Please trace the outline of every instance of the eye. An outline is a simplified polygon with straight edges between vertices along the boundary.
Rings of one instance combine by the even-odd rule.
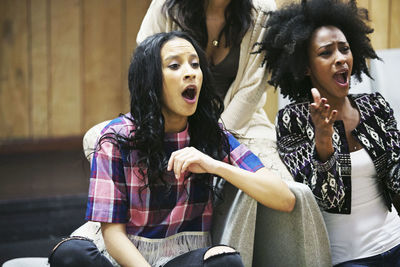
[[[199,68],[200,64],[197,62],[193,62],[191,63],[192,67],[196,69],[197,68]]]
[[[175,63],[171,63],[173,64],[169,64],[168,67],[169,68],[173,70],[177,70],[179,68],[179,64]]]
[[[341,48],[341,51],[342,53],[346,53],[350,51],[350,47],[348,46],[344,46]]]
[[[326,57],[330,55],[331,53],[331,51],[327,50],[325,50],[321,52],[317,55],[321,56]]]

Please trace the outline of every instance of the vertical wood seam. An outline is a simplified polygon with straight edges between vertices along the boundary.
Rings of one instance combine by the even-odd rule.
[[[80,0],[79,4],[80,14],[80,26],[79,24],[80,30],[80,47],[79,51],[80,59],[80,70],[81,102],[81,114],[80,129],[81,127],[80,133],[84,134],[86,122],[86,103],[87,99],[86,95],[86,91],[84,87],[85,83],[85,66],[84,45],[84,5],[82,0]]]
[[[391,38],[392,40],[391,31],[392,14],[391,10],[392,12],[392,0],[389,0],[388,17],[388,24],[387,35],[388,33],[387,47],[388,49],[391,48]]]
[[[51,36],[51,30],[52,26],[51,13],[51,0],[47,0],[47,24],[48,26],[46,27],[47,33],[48,58],[47,62],[48,66],[48,80],[47,101],[47,107],[48,105],[47,111],[48,131],[48,135],[51,136],[53,132],[53,125],[51,124],[52,114],[52,110],[53,106],[51,105],[52,93],[53,88],[52,85],[52,57]]]
[[[29,111],[28,118],[28,138],[34,136],[33,129],[33,104],[34,106],[33,99],[33,68],[32,63],[33,65],[32,39],[33,41],[32,36],[33,26],[31,12],[32,12],[31,5],[32,4],[31,0],[26,0],[27,24],[27,30],[28,34],[27,38],[28,60],[27,65],[28,63],[28,113]]]
[[[125,95],[123,91],[126,90],[125,84],[126,86],[127,82],[127,76],[128,72],[127,71],[126,61],[127,53],[126,55],[127,43],[127,10],[127,5],[126,0],[122,0],[121,5],[121,38],[121,67],[120,84],[121,96],[120,98],[121,104],[120,106],[122,107],[120,112],[124,112],[125,114],[125,105],[126,101],[124,98]]]

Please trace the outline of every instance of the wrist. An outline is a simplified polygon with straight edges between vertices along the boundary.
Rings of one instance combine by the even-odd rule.
[[[326,135],[322,137],[316,135],[315,140],[315,147],[317,154],[318,158],[323,162],[324,162],[329,159],[329,158],[334,152],[333,144],[331,136],[327,137]]]

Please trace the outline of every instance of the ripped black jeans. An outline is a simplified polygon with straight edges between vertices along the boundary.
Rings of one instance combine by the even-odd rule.
[[[89,239],[85,238],[73,237],[60,242],[53,250],[49,258],[50,267],[113,267],[113,264],[99,251],[94,243]],[[220,246],[208,247],[190,251],[174,258],[164,265],[163,267],[205,267],[243,267],[243,263],[238,252],[227,246],[221,245]],[[218,248],[227,248],[229,252],[222,252],[212,253],[211,256],[205,257],[209,251]]]

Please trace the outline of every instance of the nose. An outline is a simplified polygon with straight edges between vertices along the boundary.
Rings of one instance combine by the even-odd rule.
[[[184,78],[185,80],[190,79],[195,79],[196,77],[196,70],[189,64],[185,64],[184,74]]]
[[[345,63],[347,59],[346,55],[341,52],[339,50],[337,51],[336,52],[335,64],[340,66],[341,65],[345,64]]]

